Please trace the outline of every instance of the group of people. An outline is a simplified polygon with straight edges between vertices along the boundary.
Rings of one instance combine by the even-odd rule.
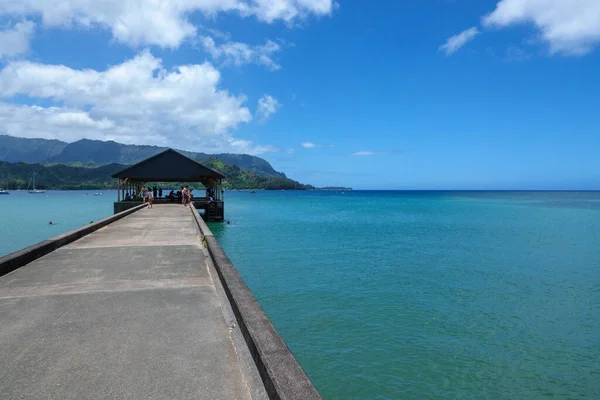
[[[141,198],[143,203],[144,204],[148,204],[148,208],[152,208],[153,200],[158,197],[162,197],[162,188],[157,188],[155,185],[152,189],[143,185],[137,197],[135,191],[131,193],[127,192],[125,200],[133,200]],[[174,192],[172,189],[169,194],[164,197],[172,201],[181,200],[181,204],[185,206],[191,203],[193,197],[192,190],[186,185],[181,188],[181,191]],[[214,201],[214,190],[210,187],[206,189],[206,196],[210,203]]]
[[[125,200],[133,200],[140,199],[144,200],[144,192],[146,193],[150,192],[152,194],[153,198],[162,197],[162,192],[163,192],[162,188],[158,188],[155,186],[151,188],[147,188],[144,186],[138,195],[135,191],[129,192],[127,192],[125,196]]]
[[[170,200],[172,202],[176,202],[174,201],[180,202],[184,205],[186,205],[190,203],[193,197],[192,191],[187,185],[182,187],[181,186],[181,190],[176,192],[172,189],[170,192],[165,198]]]

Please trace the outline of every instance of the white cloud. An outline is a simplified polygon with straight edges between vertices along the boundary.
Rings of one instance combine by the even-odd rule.
[[[449,38],[446,43],[440,46],[439,50],[443,51],[447,55],[453,54],[457,51],[463,46],[467,43],[475,38],[479,34],[479,30],[475,27],[470,27],[472,28],[467,29],[460,33]]]
[[[382,152],[366,151],[359,151],[351,154],[353,156],[371,156],[376,155],[383,154]]]
[[[267,40],[264,45],[260,45],[252,46],[244,43],[229,41],[222,44],[216,44],[213,38],[206,36],[202,36],[199,41],[204,50],[214,59],[227,65],[232,65],[239,66],[251,63],[264,66],[272,71],[280,69],[280,65],[272,59],[274,54],[281,50],[281,46],[271,40]]]
[[[281,20],[291,25],[311,15],[322,16],[331,14],[333,7],[332,0],[147,0],[129,0],[111,1],[89,0],[63,0],[58,3],[54,0],[0,0],[0,15],[40,18],[44,26],[70,28],[75,26],[85,28],[100,27],[110,30],[115,40],[134,46],[153,45],[170,48],[177,48],[182,41],[195,35],[198,29],[187,18],[196,11],[211,16],[224,12],[235,12],[243,17],[254,16],[261,21],[269,23]]]
[[[268,94],[265,94],[259,99],[256,114],[259,118],[262,123],[269,119],[272,114],[274,114],[281,105],[277,100]]]
[[[13,28],[0,31],[0,58],[9,57],[25,53],[29,50],[29,42],[35,31],[35,23],[31,21],[24,21],[15,24]]]
[[[600,0],[500,0],[497,5],[495,10],[483,18],[483,26],[502,28],[521,23],[533,23],[541,32],[542,38],[550,44],[551,53],[558,53],[580,55],[590,52],[596,44],[600,42]]]
[[[288,23],[293,23],[297,20],[303,19],[312,14],[319,16],[330,15],[335,5],[331,0],[252,0],[248,1],[239,1],[239,3],[250,3],[248,11],[241,11],[255,16],[260,20],[270,23],[277,20],[282,20]]]
[[[74,141],[82,138],[99,139],[103,140],[114,139],[128,143],[135,143],[134,139],[140,139],[123,126],[118,126],[112,121],[105,118],[93,119],[88,112],[66,107],[49,107],[45,108],[37,106],[19,105],[8,103],[0,102],[0,132],[19,137],[38,137],[52,139],[56,138],[67,141]],[[154,139],[154,143],[159,144]]]
[[[231,137],[226,140],[231,149],[236,153],[242,153],[256,155],[265,153],[270,152],[276,152],[280,150],[274,146],[268,145],[256,145],[251,141],[232,138]]]
[[[245,105],[246,99],[243,95],[233,95],[219,88],[220,74],[210,63],[183,65],[167,71],[162,65],[162,60],[156,58],[147,50],[131,59],[102,71],[90,70],[77,70],[61,65],[48,65],[30,62],[11,62],[0,71],[0,98],[10,98],[15,95],[25,95],[33,99],[43,99],[53,101],[54,107],[43,107],[0,103],[0,129],[6,134],[18,136],[35,136],[60,139],[68,141],[83,137],[107,140],[112,139],[128,143],[143,143],[179,146],[212,152],[219,151],[242,152],[256,154],[276,150],[270,146],[256,146],[252,142],[233,137],[231,133],[240,124],[249,122],[253,117]]]
[[[315,144],[310,142],[305,142],[301,143],[302,147],[307,148],[312,148],[319,147]]]

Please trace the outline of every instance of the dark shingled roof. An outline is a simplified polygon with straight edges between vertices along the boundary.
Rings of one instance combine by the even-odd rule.
[[[162,152],[126,168],[112,175],[113,178],[125,179],[148,182],[156,181],[165,182],[203,182],[209,179],[219,180],[225,178],[223,174],[215,170],[209,168],[183,155],[172,149],[168,149]]]

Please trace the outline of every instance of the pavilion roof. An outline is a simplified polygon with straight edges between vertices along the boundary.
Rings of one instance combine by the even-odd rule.
[[[155,182],[200,182],[204,183],[211,180],[218,181],[226,177],[222,173],[207,167],[196,161],[170,148],[164,151],[130,166],[112,175],[113,178],[126,179],[132,181]]]

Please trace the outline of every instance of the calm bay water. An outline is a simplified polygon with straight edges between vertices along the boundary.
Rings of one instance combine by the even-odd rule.
[[[600,193],[535,192],[527,193],[493,192],[350,192],[226,192],[226,223],[209,225],[284,339],[325,399],[413,399],[464,398],[475,399],[600,398]],[[107,191],[102,197],[83,192],[50,192],[40,196],[18,193],[0,197],[0,255],[110,215],[116,194]],[[48,226],[49,219],[59,224]]]
[[[0,195],[0,256],[23,248],[44,240],[109,216],[113,214],[113,203],[117,197],[117,191],[48,191],[42,194],[30,194],[25,191],[11,191],[9,195]],[[102,193],[102,196],[94,196],[95,193]],[[52,221],[52,226],[48,223]]]

